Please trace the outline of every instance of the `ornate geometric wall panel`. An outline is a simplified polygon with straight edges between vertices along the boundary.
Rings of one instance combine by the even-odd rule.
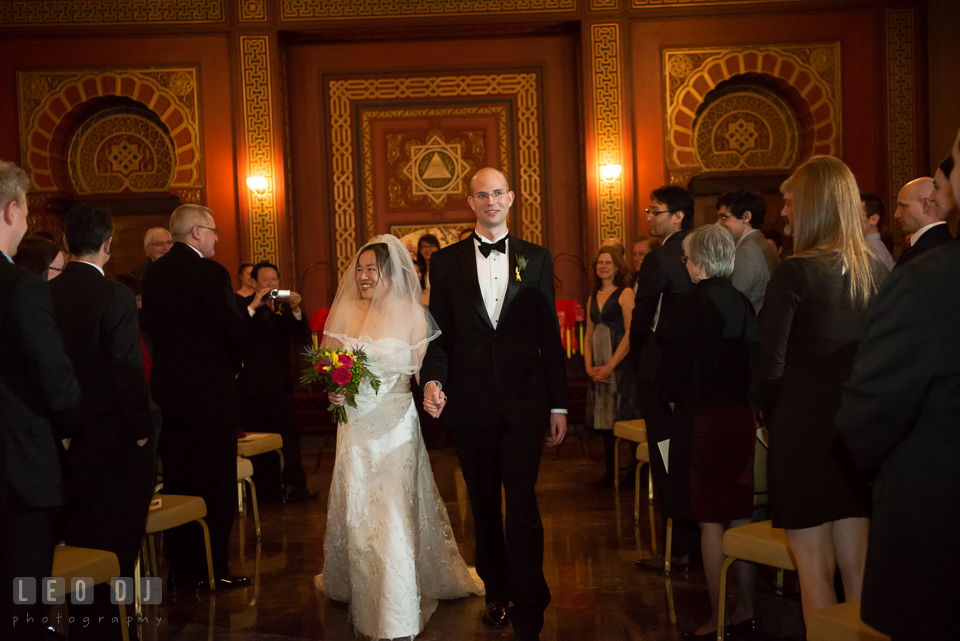
[[[887,122],[888,142],[888,181],[890,210],[896,202],[900,188],[918,175],[917,155],[915,141],[916,134],[915,91],[914,16],[913,9],[887,10],[885,17],[886,29]],[[894,237],[894,255],[898,257],[904,246],[904,239],[898,225],[889,225]]]
[[[403,101],[446,99],[493,100],[506,97],[515,104],[515,123],[518,164],[517,173],[508,176],[514,189],[518,194],[518,214],[521,237],[540,244],[543,237],[543,223],[540,156],[539,91],[537,74],[517,72],[451,76],[414,76],[379,78],[356,78],[330,81],[328,85],[330,128],[332,191],[338,272],[346,268],[362,236],[356,227],[358,186],[355,163],[358,156],[354,137],[363,137],[363,124],[355,121],[358,102],[376,100],[379,104]],[[370,222],[365,219],[363,232],[370,232]],[[369,203],[371,194],[366,192],[363,200]]]
[[[173,142],[159,118],[147,110],[130,107],[119,107],[100,111],[83,123],[74,135],[70,144],[68,164],[74,191],[80,194],[116,194],[126,192],[161,192],[167,190],[174,177],[174,160],[176,156]]]
[[[196,68],[171,68],[165,69],[87,71],[17,71],[20,128],[22,144],[22,165],[30,176],[33,192],[46,193],[72,190],[72,184],[62,160],[69,155],[63,140],[74,132],[63,130],[62,122],[69,119],[91,100],[111,96],[121,96],[141,103],[156,116],[174,145],[173,176],[167,188],[186,202],[201,202],[203,180]]]
[[[591,45],[596,146],[597,172],[599,177],[599,167],[608,164],[622,164],[621,152],[622,146],[621,86],[619,24],[594,24],[591,28]],[[623,201],[623,175],[612,180],[598,180],[598,238],[624,238]]]
[[[223,0],[10,0],[0,4],[0,26],[18,26],[41,25],[47,26],[95,24],[102,25],[171,24],[192,24],[225,22]]]
[[[267,22],[268,18],[267,4],[267,0],[236,0],[238,4],[238,15],[240,22]]]
[[[693,133],[695,157],[703,171],[720,171],[788,169],[795,164],[798,146],[798,124],[789,104],[777,94],[753,86],[726,92],[711,92],[723,94],[705,104],[694,123]]]
[[[354,18],[415,17],[501,13],[570,12],[577,11],[577,0],[368,0],[364,1],[350,0],[281,0],[281,20],[290,21]]]
[[[765,3],[770,0],[632,0],[632,9],[659,8],[664,8],[698,6],[735,5]],[[803,0],[780,0],[787,2],[799,2]]]
[[[796,161],[801,161],[814,154],[840,155],[842,136],[840,78],[840,47],[838,42],[773,46],[755,46],[746,48],[724,47],[663,50],[667,142],[667,165],[672,182],[683,184],[702,170],[698,162],[693,132],[695,122],[701,115],[704,105],[717,96],[712,93],[719,84],[732,78],[747,80],[752,75],[757,75],[778,88],[789,101],[801,124]]]
[[[246,173],[242,178],[257,175],[267,177],[268,189],[264,198],[258,200],[250,190],[245,189],[250,230],[250,252],[252,262],[267,260],[277,263],[279,254],[277,215],[274,180],[275,174],[275,156],[272,109],[272,86],[270,74],[269,36],[240,36],[243,103],[243,118]]]
[[[619,9],[619,0],[590,0],[590,9],[593,11],[615,11]]]

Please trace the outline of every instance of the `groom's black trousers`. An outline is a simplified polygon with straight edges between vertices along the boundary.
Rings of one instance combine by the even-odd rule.
[[[468,490],[474,519],[476,542],[476,568],[485,585],[487,602],[514,603],[509,612],[514,629],[539,632],[543,625],[543,613],[550,601],[550,594],[543,573],[544,532],[538,508],[535,490],[544,439],[544,428],[529,426],[520,428],[512,426],[501,416],[497,424],[481,430],[450,429]],[[505,536],[503,516],[501,512],[501,483],[505,493],[506,503]]]

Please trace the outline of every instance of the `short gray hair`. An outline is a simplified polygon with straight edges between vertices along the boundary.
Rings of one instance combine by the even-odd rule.
[[[168,229],[161,227],[153,227],[148,229],[144,236],[143,243],[145,249],[152,242],[156,235],[160,232],[164,232],[169,233]]]
[[[189,204],[179,206],[171,215],[169,231],[175,240],[182,240],[189,236],[193,228],[199,226],[204,226],[213,215],[210,209],[201,205]]]
[[[29,189],[30,184],[30,180],[28,176],[23,170],[13,163],[6,161],[0,160],[0,210],[11,202],[21,203]]]
[[[706,277],[728,277],[733,273],[736,248],[731,235],[725,228],[715,225],[704,225],[693,230],[683,239],[683,250],[689,261],[700,265],[706,273]]]

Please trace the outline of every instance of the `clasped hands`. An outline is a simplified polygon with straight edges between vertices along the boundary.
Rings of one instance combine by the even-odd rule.
[[[614,367],[607,365],[591,367],[586,367],[586,372],[594,382],[605,383],[609,382],[610,375],[613,373]]]

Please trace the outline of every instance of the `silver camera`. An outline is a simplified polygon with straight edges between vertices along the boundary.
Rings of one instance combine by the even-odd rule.
[[[275,300],[280,299],[289,298],[291,294],[291,290],[272,289],[267,295],[268,299]]]

